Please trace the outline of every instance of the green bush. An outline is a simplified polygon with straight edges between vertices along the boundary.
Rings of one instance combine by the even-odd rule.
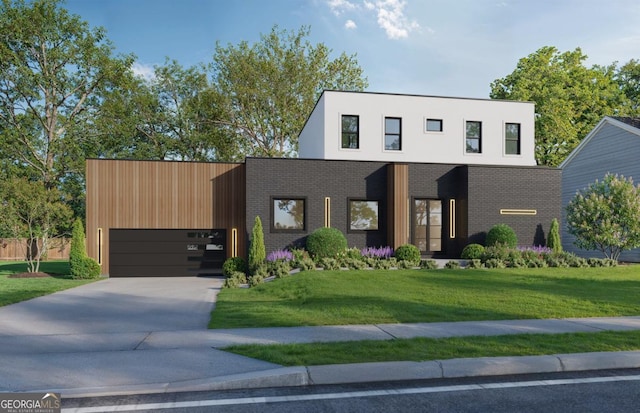
[[[263,275],[257,275],[257,274],[250,277],[249,276],[248,283],[250,287],[254,287],[264,282],[265,278]]]
[[[325,270],[339,270],[340,266],[336,258],[324,257],[319,260],[319,266]]]
[[[285,277],[289,275],[291,269],[288,261],[281,260],[272,261],[267,263],[267,269],[268,273],[276,278],[281,278]]]
[[[467,262],[466,268],[473,269],[477,269],[484,268],[484,264],[482,263],[481,259],[472,259]]]
[[[224,261],[222,269],[224,276],[228,276],[234,272],[239,272],[246,273],[246,265],[245,260],[241,257],[231,257]]]
[[[497,245],[486,247],[483,255],[482,260],[485,262],[491,259],[496,259],[502,261],[507,261],[509,258],[511,250],[504,244],[497,244]]]
[[[486,268],[506,268],[504,261],[495,258],[491,258],[491,259],[486,260],[485,264]]]
[[[450,260],[445,264],[444,268],[449,269],[458,269],[460,268],[460,264],[459,262],[454,260]]]
[[[534,259],[527,260],[527,267],[530,268],[546,268],[548,265],[544,259],[540,258],[532,258]]]
[[[485,249],[482,245],[476,243],[472,243],[465,246],[461,254],[461,259],[482,259]]]
[[[397,268],[400,269],[411,269],[415,267],[417,265],[407,260],[399,260],[401,261],[397,261]]]
[[[392,263],[391,259],[376,259],[374,263],[373,268],[376,269],[387,270],[391,268],[392,267]]]
[[[256,216],[254,221],[254,225],[252,229],[252,233],[249,250],[248,261],[248,270],[252,275],[256,273],[257,268],[263,264],[266,258],[266,251],[264,241],[264,236],[262,224],[260,217]]]
[[[309,257],[305,257],[297,262],[295,267],[299,268],[301,272],[302,271],[311,271],[316,269],[316,265],[314,261]]]
[[[558,220],[554,218],[551,223],[551,224],[547,241],[547,247],[556,253],[562,252],[562,248],[559,231],[559,225]]]
[[[247,279],[245,274],[241,272],[233,272],[226,278],[224,284],[223,283],[223,288],[237,288],[241,285],[247,283]]]
[[[418,265],[421,259],[421,255],[419,249],[415,245],[409,244],[405,244],[398,247],[395,251],[394,255],[396,259],[401,261],[403,260],[408,261],[417,265]]]
[[[343,257],[338,260],[339,264],[340,267],[358,270],[363,269],[366,267],[366,263],[364,262],[362,258]]]
[[[517,237],[513,229],[509,226],[505,224],[497,224],[492,227],[487,234],[486,239],[485,246],[494,246],[499,244],[503,244],[510,248],[516,248],[518,242]]]
[[[306,244],[307,249],[314,259],[331,258],[336,258],[338,254],[344,252],[347,248],[347,242],[343,233],[336,228],[324,227],[315,230],[307,237]]]
[[[527,266],[527,261],[520,257],[518,258],[512,259],[507,262],[507,267],[512,268],[526,268]]]
[[[432,259],[425,259],[427,260],[423,260],[420,262],[420,266],[421,268],[429,270],[438,269],[438,265],[436,261]]]
[[[77,218],[73,225],[69,259],[70,271],[72,278],[77,279],[93,279],[99,277],[101,272],[100,265],[93,259],[87,256],[86,252],[84,227],[81,220]]]

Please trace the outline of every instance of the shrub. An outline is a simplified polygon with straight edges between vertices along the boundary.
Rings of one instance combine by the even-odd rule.
[[[334,258],[328,257],[324,257],[320,259],[319,264],[320,267],[326,270],[339,270],[340,268],[338,261]]]
[[[527,266],[527,261],[524,259],[520,257],[521,258],[516,258],[507,262],[507,266],[511,268],[526,268]]]
[[[417,265],[407,260],[401,260],[397,262],[397,268],[400,269],[411,269],[415,267]]]
[[[243,284],[247,284],[247,279],[245,274],[241,272],[232,272],[225,280],[224,285],[223,283],[223,288],[236,288]]]
[[[306,257],[298,261],[296,267],[300,269],[300,271],[311,271],[316,269],[316,265],[314,261],[309,257]]]
[[[422,260],[420,263],[420,267],[429,270],[438,269],[438,265],[436,261],[432,259],[428,259],[426,260]]]
[[[289,275],[291,269],[288,261],[279,259],[275,261],[271,261],[267,263],[267,269],[268,273],[276,278],[281,278],[285,277]]]
[[[398,247],[395,251],[395,258],[398,260],[405,260],[418,265],[420,261],[421,257],[420,251],[415,245],[409,244],[405,244]]]
[[[468,261],[467,264],[466,268],[473,269],[485,268],[484,267],[484,265],[480,259],[472,259]]]
[[[386,260],[380,259],[376,259],[374,262],[373,268],[376,269],[386,270],[390,269],[392,265],[391,260],[391,259]]]
[[[487,234],[486,239],[485,246],[494,246],[498,244],[503,244],[511,248],[516,248],[518,242],[517,237],[513,229],[509,226],[505,224],[497,224],[492,227]]]
[[[245,260],[241,257],[231,257],[224,261],[222,269],[224,276],[228,276],[234,272],[239,272],[246,273],[246,265]]]
[[[363,257],[363,256],[360,249],[353,247],[355,248],[350,248],[339,254],[339,258],[352,259],[354,259],[362,261]]]
[[[554,218],[551,223],[551,224],[547,241],[547,247],[554,252],[558,253],[562,251],[562,247],[560,239],[559,229],[559,225],[558,220]]]
[[[264,282],[265,278],[263,275],[254,275],[250,277],[249,276],[248,283],[250,287],[254,287]]]
[[[250,244],[248,262],[249,272],[254,275],[258,267],[264,263],[266,256],[266,252],[264,242],[264,236],[262,224],[260,217],[256,215],[254,222]]]
[[[545,260],[541,258],[533,258],[535,259],[528,260],[527,263],[527,267],[530,268],[544,268],[548,266]]]
[[[336,228],[324,227],[314,230],[307,238],[306,243],[307,249],[314,259],[331,258],[335,258],[340,253],[347,249],[347,242],[343,233]]]
[[[93,259],[87,256],[86,252],[84,228],[81,220],[77,218],[73,225],[69,259],[70,271],[72,278],[77,279],[91,279],[99,277],[101,270],[100,265]]]
[[[485,262],[491,259],[496,259],[501,261],[505,261],[509,259],[510,249],[506,245],[502,244],[498,244],[493,246],[487,247],[485,249],[482,260]]]
[[[363,269],[366,267],[366,263],[362,260],[362,257],[358,258],[343,257],[338,260],[339,262],[339,266],[342,267],[352,269]]]
[[[458,261],[450,260],[445,264],[444,268],[449,269],[456,269],[460,268],[460,264]]]
[[[502,260],[494,258],[493,258],[486,260],[485,264],[486,268],[506,268],[505,264]]]
[[[461,259],[482,259],[485,250],[484,246],[479,244],[473,243],[464,247],[461,254]]]

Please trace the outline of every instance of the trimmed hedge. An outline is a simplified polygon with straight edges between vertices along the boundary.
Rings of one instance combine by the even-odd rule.
[[[400,246],[396,249],[394,255],[397,261],[407,261],[417,266],[420,262],[421,256],[419,249],[415,245],[409,244],[405,244]]]
[[[517,237],[514,230],[509,226],[505,224],[497,224],[492,227],[487,234],[486,239],[485,246],[494,246],[498,244],[503,244],[510,248],[516,248],[518,243]]]
[[[465,246],[461,254],[461,258],[470,260],[475,259],[482,259],[485,252],[485,247],[479,244],[473,243]]]
[[[317,229],[308,236],[306,242],[306,249],[316,261],[324,258],[336,258],[340,252],[344,252],[347,248],[347,241],[343,233],[336,228],[325,227]]]

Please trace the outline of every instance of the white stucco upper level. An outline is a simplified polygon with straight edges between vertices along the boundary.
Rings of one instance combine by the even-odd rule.
[[[393,162],[467,164],[506,165],[529,166],[536,165],[534,150],[534,103],[528,102],[389,94],[362,92],[324,91],[307,121],[299,137],[299,158],[342,160],[359,160]]]

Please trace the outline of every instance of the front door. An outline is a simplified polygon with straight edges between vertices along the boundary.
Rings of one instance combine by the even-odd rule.
[[[417,246],[422,253],[429,254],[437,253],[442,251],[442,201],[435,199],[414,198],[413,202],[412,225],[412,243]]]

